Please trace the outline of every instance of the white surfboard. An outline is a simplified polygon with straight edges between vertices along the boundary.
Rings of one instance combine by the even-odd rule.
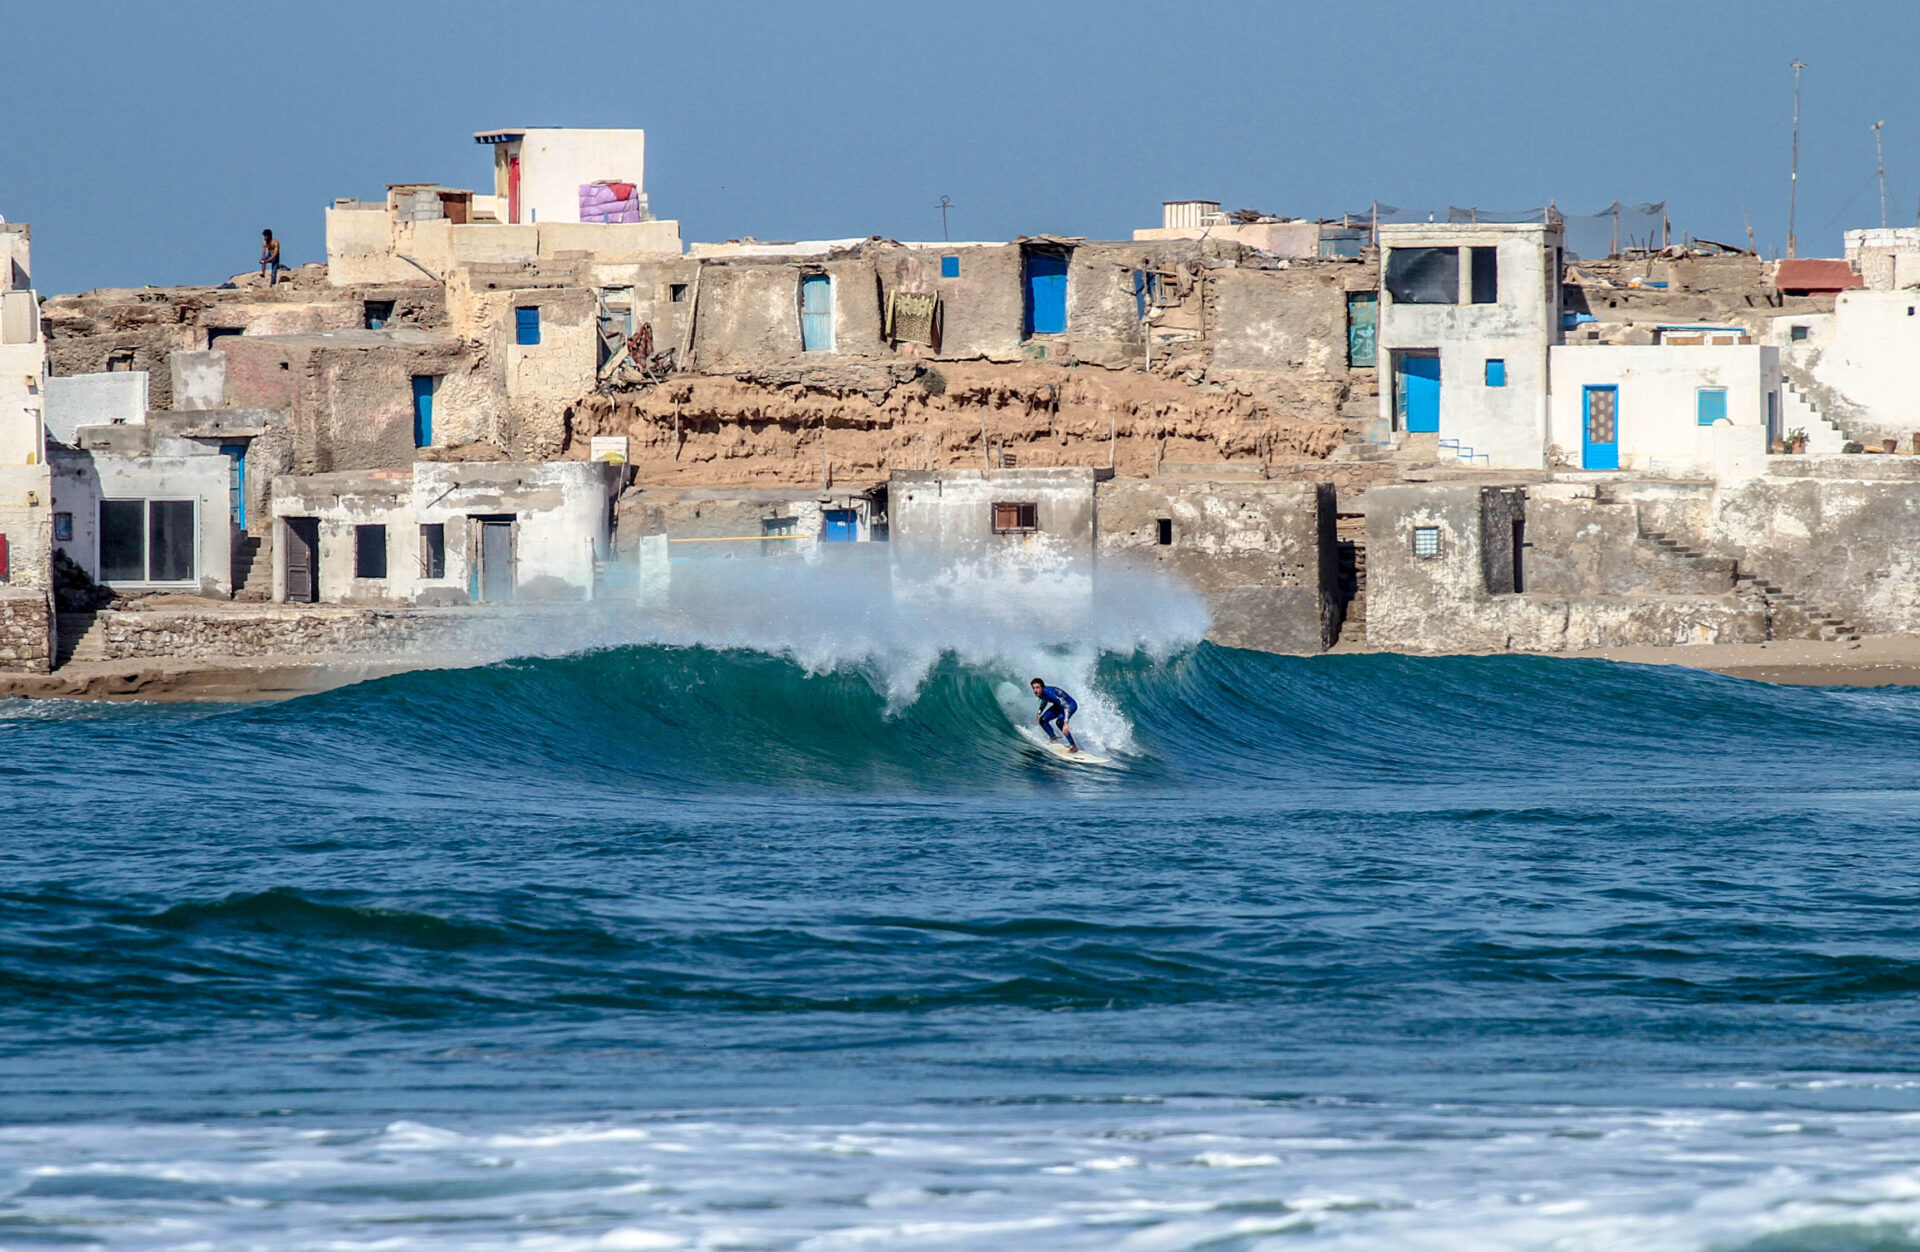
[[[1083,748],[1077,752],[1069,750],[1065,743],[1051,742],[1045,745],[1045,750],[1060,760],[1079,764],[1102,765],[1113,765],[1111,758],[1099,756]]]

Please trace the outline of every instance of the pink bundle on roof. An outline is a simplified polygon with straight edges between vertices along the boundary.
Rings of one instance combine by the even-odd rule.
[[[638,223],[641,219],[637,184],[602,181],[580,185],[580,221],[596,223]]]

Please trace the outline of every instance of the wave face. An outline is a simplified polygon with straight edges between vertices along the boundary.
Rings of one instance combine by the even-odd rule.
[[[1911,1130],[1920,1116],[1920,796],[1906,748],[1920,730],[1920,691],[1775,688],[1686,671],[1528,658],[1271,657],[1193,643],[1204,615],[1140,595],[1106,634],[1021,627],[1059,606],[1057,584],[1021,613],[955,638],[893,602],[836,645],[818,607],[776,600],[717,635],[696,621],[620,623],[587,652],[399,676],[275,706],[0,706],[0,1245],[480,1247],[1401,1247],[1920,1248]],[[1112,763],[1065,763],[1041,752],[1024,681],[1037,672],[1083,700],[1078,728]]]

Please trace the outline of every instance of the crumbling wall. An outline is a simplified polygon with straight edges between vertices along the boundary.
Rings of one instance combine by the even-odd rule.
[[[913,374],[869,373],[870,390],[837,390],[805,385],[772,385],[738,379],[678,376],[648,391],[589,396],[572,406],[572,450],[579,455],[593,434],[626,435],[636,480],[646,485],[696,481],[713,485],[878,481],[895,470],[1067,466],[1112,467],[1122,474],[1144,478],[1162,461],[1283,461],[1324,459],[1347,433],[1334,415],[1288,413],[1242,390],[1132,372],[1035,364],[944,363]]]
[[[447,324],[445,298],[441,287],[411,284],[329,287],[317,266],[294,272],[277,287],[107,289],[46,298],[42,303],[50,373],[63,376],[125,369],[150,371],[150,406],[156,409],[176,408],[169,357],[172,352],[207,350],[210,330],[242,330],[245,335],[320,333],[364,326],[367,302],[392,303],[387,327],[439,327]]]
[[[475,377],[485,367],[461,343],[445,341],[395,342],[378,339],[379,332],[356,332],[369,338],[357,343],[341,337],[244,337],[225,340],[227,406],[236,408],[285,409],[292,414],[289,473],[311,473],[405,465],[415,460],[412,376],[433,375],[444,378],[435,409],[436,442],[451,443],[487,438],[497,430],[491,386]]]

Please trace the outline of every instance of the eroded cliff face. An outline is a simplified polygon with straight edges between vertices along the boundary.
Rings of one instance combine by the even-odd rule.
[[[674,377],[646,391],[590,396],[574,404],[570,416],[571,454],[584,456],[593,435],[627,435],[637,483],[657,485],[696,481],[709,485],[798,484],[884,478],[893,470],[969,466],[1114,466],[1121,475],[1149,475],[1160,461],[1300,461],[1326,458],[1349,434],[1339,415],[1345,382],[1265,378],[1245,385],[1089,367],[943,363],[879,374],[857,390],[721,376]]]

